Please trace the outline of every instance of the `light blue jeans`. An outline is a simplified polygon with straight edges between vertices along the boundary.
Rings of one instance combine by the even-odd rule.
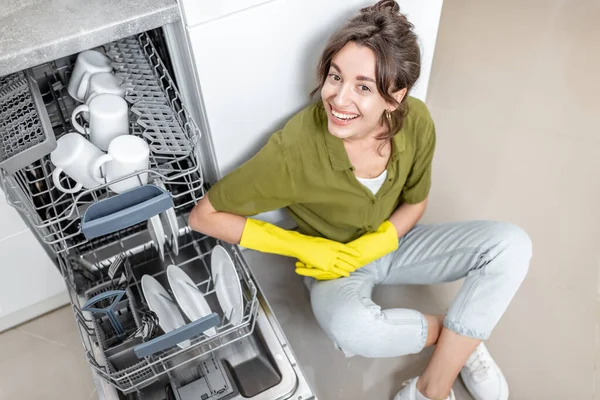
[[[428,324],[423,314],[416,310],[397,308],[383,310],[370,299],[374,285],[423,284],[433,284],[466,279],[445,317],[444,327],[463,335],[485,340],[499,321],[526,275],[532,253],[531,239],[521,228],[508,223],[484,221],[475,221],[434,225],[417,225],[399,240],[399,246],[397,250],[355,271],[350,277],[329,281],[310,281],[309,285],[313,312],[322,329],[347,356],[360,355],[366,357],[393,357],[420,352],[424,348],[428,332]]]

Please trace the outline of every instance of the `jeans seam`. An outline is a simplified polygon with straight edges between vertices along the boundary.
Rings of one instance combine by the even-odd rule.
[[[466,327],[466,326],[452,320],[444,320],[444,327],[460,335],[474,338],[482,340],[487,340],[491,334],[488,332],[482,332]]]
[[[468,247],[466,248],[456,249],[430,258],[409,264],[401,269],[405,271],[411,270],[417,267],[436,261],[440,260],[447,257],[451,257],[458,254],[463,254],[472,253],[474,254],[482,251],[481,247]],[[390,274],[388,273],[386,278],[381,282],[383,283],[387,282],[390,278]]]
[[[475,291],[478,287],[481,281],[486,277],[487,265],[480,269],[480,273],[473,284],[469,289],[469,290],[461,302],[456,312],[455,321],[462,325],[462,318],[466,304],[471,300],[473,295]]]

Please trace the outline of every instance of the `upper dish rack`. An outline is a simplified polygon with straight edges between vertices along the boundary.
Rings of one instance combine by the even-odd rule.
[[[130,106],[130,133],[146,140],[151,150],[149,170],[136,172],[118,180],[122,180],[148,172],[151,183],[155,178],[161,179],[173,197],[174,208],[179,216],[204,196],[203,177],[200,160],[199,143],[201,132],[184,107],[175,84],[148,35],[144,33],[139,35],[110,43],[104,46],[105,53],[112,61],[115,74],[123,79],[126,90],[126,99]],[[20,211],[45,243],[57,254],[68,252],[88,242],[81,229],[81,220],[86,209],[94,203],[115,195],[108,188],[108,183],[73,194],[63,193],[56,188],[51,177],[54,167],[48,155],[11,175],[0,169],[0,183],[5,192],[8,203]],[[73,58],[65,58],[34,68],[32,72],[39,84],[42,98],[57,139],[73,130],[70,120],[71,113],[77,104],[67,93],[66,87],[73,67]],[[73,183],[65,174],[60,182],[66,187],[72,187]]]

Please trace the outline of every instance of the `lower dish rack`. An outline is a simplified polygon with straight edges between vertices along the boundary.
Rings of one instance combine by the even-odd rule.
[[[237,246],[233,246],[199,234],[186,228],[186,233],[180,237],[180,251],[177,256],[168,250],[163,261],[149,239],[149,234],[145,231],[135,232],[127,236],[127,242],[119,244],[128,248],[121,253],[124,258],[124,280],[107,275],[109,267],[119,254],[103,259],[102,251],[90,250],[95,254],[82,254],[80,258],[59,257],[60,267],[65,279],[87,358],[96,373],[113,386],[125,394],[138,391],[162,378],[166,375],[185,374],[186,368],[210,357],[216,351],[251,335],[255,328],[259,308],[258,291],[251,274]],[[174,265],[185,271],[192,279],[212,310],[222,317],[212,336],[198,334],[189,338],[190,345],[184,348],[174,345],[144,357],[136,356],[135,347],[163,335],[157,327],[152,327],[151,313],[144,297],[140,282],[143,275],[151,275],[167,288],[166,265]],[[223,246],[232,257],[241,284],[243,296],[243,317],[241,322],[234,326],[223,313],[216,296],[215,285],[211,272],[210,255],[217,244]],[[123,329],[121,334],[115,334],[114,328],[105,316],[85,311],[85,304],[91,298],[106,291],[122,290],[127,293],[115,309],[119,324]],[[92,265],[81,261],[86,258],[100,261]]]
[[[106,44],[102,50],[111,60],[115,74],[123,80],[123,86],[126,90],[125,98],[129,105],[130,134],[143,138],[150,147],[150,169],[122,177],[112,183],[148,173],[149,181],[160,179],[172,196],[175,210],[179,215],[187,211],[204,196],[204,184],[199,147],[201,132],[184,107],[175,84],[147,33]],[[5,193],[8,203],[19,210],[42,241],[56,254],[67,253],[90,242],[82,232],[81,223],[84,212],[94,203],[116,195],[108,189],[108,183],[72,194],[62,192],[55,185],[52,178],[54,167],[49,156],[45,156],[10,175],[0,168],[0,184]],[[34,77],[39,86],[41,97],[47,113],[54,135],[57,139],[73,130],[70,116],[77,104],[67,93],[67,86],[74,64],[74,57],[68,57],[28,70],[29,75]],[[61,183],[66,187],[73,187],[73,182],[64,174]]]

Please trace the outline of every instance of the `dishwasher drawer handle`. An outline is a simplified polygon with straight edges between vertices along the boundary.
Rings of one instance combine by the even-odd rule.
[[[170,193],[165,190],[149,184],[109,198],[100,201],[91,205],[85,212],[82,219],[81,229],[87,240],[91,239],[118,231],[132,226],[147,220],[173,207],[173,201]]]
[[[179,343],[199,335],[207,330],[215,327],[219,324],[220,320],[219,316],[215,313],[212,313],[204,317],[153,339],[149,341],[134,347],[134,352],[138,358],[148,357],[160,351],[167,349],[176,345]]]

